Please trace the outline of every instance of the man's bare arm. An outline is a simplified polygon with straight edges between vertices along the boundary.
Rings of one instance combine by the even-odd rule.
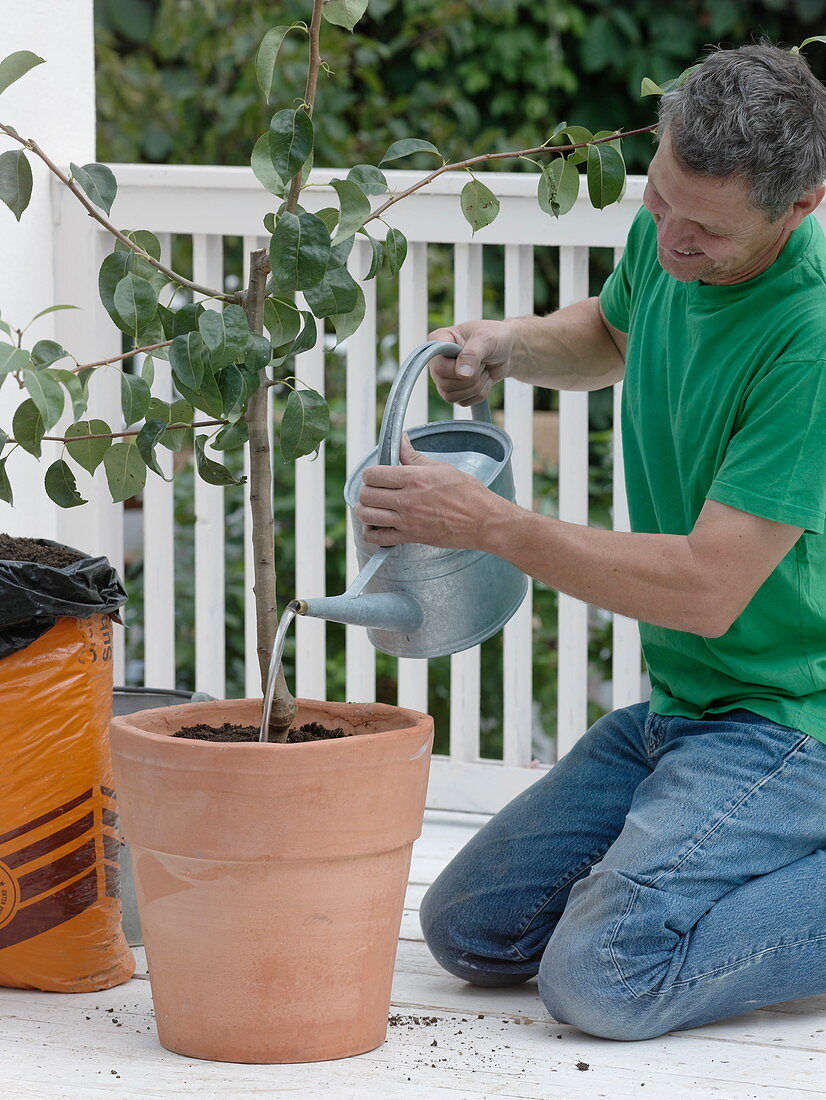
[[[514,563],[524,572],[558,590],[595,605],[644,622],[713,638],[724,634],[800,536],[803,529],[769,520],[708,500],[689,535],[626,533],[589,528],[534,514],[490,492],[476,480],[446,464],[431,461],[404,444],[401,466],[366,469],[357,514],[366,525],[365,538],[380,545],[415,542],[451,547],[468,547],[492,552]]]
[[[439,390],[447,400],[464,405],[474,404],[486,396],[494,383],[509,376],[545,388],[576,390],[602,389],[621,379],[624,373],[626,335],[605,320],[597,297],[592,297],[543,317],[514,318],[503,321],[477,321],[463,323],[431,333],[431,338],[459,343],[463,350],[456,359],[440,358],[432,361],[430,369]]]

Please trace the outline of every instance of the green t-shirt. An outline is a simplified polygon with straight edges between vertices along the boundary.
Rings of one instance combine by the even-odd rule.
[[[607,321],[629,335],[622,405],[622,424],[626,482],[632,531],[688,535],[707,498],[765,518],[805,528],[805,533],[764,583],[724,636],[711,638],[640,623],[641,635],[652,684],[651,709],[658,714],[694,717],[745,708],[826,742],[826,319],[826,240],[819,224],[811,215],[794,231],[778,259],[756,278],[728,287],[679,282],[662,270],[656,258],[656,226],[644,208],[634,221],[623,258],[604,286],[600,299]]]

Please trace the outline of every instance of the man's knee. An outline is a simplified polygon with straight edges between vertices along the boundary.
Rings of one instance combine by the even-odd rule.
[[[667,1000],[650,991],[641,992],[631,988],[618,967],[615,956],[622,914],[627,904],[627,896],[620,883],[611,881],[622,877],[609,874],[595,875],[579,884],[572,896],[572,903],[563,915],[543,955],[539,972],[539,994],[546,1008],[554,1018],[595,1036],[620,1040],[637,1040],[655,1037],[669,1030]]]
[[[539,993],[545,1007],[555,1020],[571,1025],[588,1034],[618,1040],[633,1040],[650,1038],[663,1032],[638,1010],[637,999],[618,984],[618,977],[600,945],[604,938],[596,931],[586,934],[571,933],[561,926],[553,935],[543,956],[538,977]]]
[[[437,962],[450,973],[472,984],[495,987],[518,984],[527,980],[535,974],[536,967],[526,966],[522,959],[507,948],[500,930],[478,921],[478,907],[462,896],[461,891],[452,889],[449,879],[443,875],[436,880],[424,896],[420,908],[421,929],[426,943]]]

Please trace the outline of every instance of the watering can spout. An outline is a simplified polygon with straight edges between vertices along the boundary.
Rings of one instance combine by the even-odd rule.
[[[295,601],[298,614],[351,625],[360,625],[372,629],[387,630],[409,635],[415,633],[422,626],[423,614],[421,606],[413,597],[403,593],[377,593],[352,595],[347,592],[342,595]]]

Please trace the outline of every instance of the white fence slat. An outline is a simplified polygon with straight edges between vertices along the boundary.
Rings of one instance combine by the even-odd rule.
[[[326,595],[325,567],[325,447],[322,443],[316,456],[306,456],[297,460],[295,474],[296,496],[295,503],[296,597],[313,598]],[[326,700],[326,620],[300,616],[295,620],[296,640],[296,664],[295,693],[298,697]],[[301,383],[325,395],[324,322],[320,320],[318,340],[314,348],[296,357],[295,372]],[[301,308],[306,308],[306,303],[300,301]]]
[[[531,760],[532,724],[532,585],[529,580],[528,591],[521,606],[504,628],[504,715],[503,761],[505,765],[527,765]],[[533,500],[533,387],[514,379],[506,379],[505,384],[505,429],[515,443],[512,462],[516,500],[519,505],[530,510]],[[508,245],[505,250],[505,315],[509,317],[533,314],[534,305],[533,247],[523,245]]]
[[[450,759],[456,761],[477,761],[480,755],[481,700],[481,650],[479,645],[451,656],[450,725]],[[459,322],[481,319],[483,312],[483,248],[477,244],[459,244],[454,247],[454,322]],[[455,419],[470,419],[472,415],[470,408],[453,405]]]
[[[262,695],[261,673],[257,653],[257,633],[255,607],[253,549],[251,536],[252,526],[251,510],[248,494],[244,493],[244,628],[245,650],[245,680],[244,693],[246,697],[253,698]],[[259,238],[247,235],[243,237],[242,246],[243,263],[242,270],[242,282],[245,287],[248,283],[250,268],[250,253],[262,246]],[[249,479],[250,469],[248,448],[244,447],[244,475]]]
[[[560,592],[558,607],[558,672],[557,759],[564,755],[587,728],[588,677],[588,609],[586,604]],[[588,525],[588,392],[561,391],[560,398],[559,516],[563,521]],[[562,247],[560,251],[560,308],[588,297],[588,247]]]
[[[174,689],[176,685],[175,651],[174,494],[174,485],[149,471],[143,495],[144,628],[144,685],[161,689]],[[171,370],[168,360],[156,357],[154,361],[155,381],[152,392],[169,403],[174,397]],[[156,459],[166,478],[173,474],[173,453],[160,446],[156,451]],[[160,239],[163,261],[168,267],[171,260],[171,234],[163,234]]]
[[[224,538],[224,489],[220,486],[209,485],[195,474],[195,624],[196,648],[195,689],[220,698],[225,695],[225,561]],[[223,240],[217,234],[193,236],[193,281],[218,289],[223,285]],[[211,419],[206,413],[204,419]]]
[[[43,287],[49,298],[41,303],[44,308],[54,302],[74,304],[78,309],[59,311],[39,320],[24,341],[51,337],[79,358],[80,363],[96,362],[122,352],[122,337],[100,302],[97,286],[99,266],[112,248],[112,237],[90,220],[81,206],[60,182],[51,181],[52,216],[54,223],[53,270],[44,274]],[[89,503],[69,510],[57,507],[47,496],[42,486],[46,464],[61,457],[61,445],[43,442],[43,461],[38,469],[20,449],[6,459],[16,497],[16,508],[3,515],[4,527],[10,534],[52,538],[96,555],[105,555],[121,577],[125,575],[124,504],[113,504],[102,469],[93,477],[76,469],[79,490]],[[115,366],[97,371],[91,381],[89,417],[101,417],[116,431],[123,429],[119,369]],[[113,632],[113,672],[116,685],[125,682],[125,630],[117,626]],[[8,382],[2,394],[6,410],[17,404],[19,391]],[[26,318],[8,318],[24,325]],[[72,422],[68,412],[61,426]],[[17,474],[17,459],[22,469]]]
[[[428,333],[428,259],[426,243],[412,243],[399,275],[399,365],[403,362],[414,348],[426,341]],[[397,663],[397,704],[427,713],[428,707],[428,662],[422,659],[400,658]],[[405,419],[406,428],[428,422],[428,373],[426,369],[419,378],[413,390]]]
[[[626,707],[640,701],[641,665],[641,648],[638,624],[636,620],[614,613],[612,629],[612,708]],[[622,391],[622,382],[614,386],[614,436],[613,443],[614,465],[613,506],[614,529],[620,531],[630,531],[623,473],[623,463],[620,424],[620,410]]]
[[[615,613],[613,617],[612,644],[612,705],[614,709],[631,705],[641,700],[641,646],[637,621]],[[613,525],[615,530],[624,531],[630,530],[624,475],[621,423],[622,382],[614,386],[613,439],[613,465],[614,473],[613,496]],[[614,264],[618,264],[623,252],[623,248],[615,248],[614,253]]]
[[[365,318],[360,328],[347,341],[346,355],[347,365],[346,404],[347,411],[346,454],[347,471],[351,470],[362,461],[375,445],[376,397],[376,295],[375,280],[361,284],[365,295]],[[348,701],[361,702],[374,701],[376,691],[375,654],[364,627],[349,625],[346,629],[346,696]],[[353,247],[349,263],[351,274],[356,278],[370,266],[369,244],[359,239]],[[352,516],[348,515],[347,566],[347,584],[359,573],[352,530]]]

